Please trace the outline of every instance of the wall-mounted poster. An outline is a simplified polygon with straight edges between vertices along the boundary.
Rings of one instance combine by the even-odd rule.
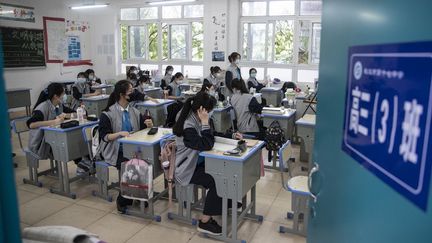
[[[81,47],[80,38],[77,36],[68,36],[68,60],[72,61],[81,60]]]
[[[12,4],[0,3],[0,19],[4,19],[16,21],[33,22],[35,22],[35,17],[34,8],[25,6],[17,5]]]
[[[212,54],[212,61],[216,61],[223,62],[225,61],[225,52],[221,51],[213,51]]]

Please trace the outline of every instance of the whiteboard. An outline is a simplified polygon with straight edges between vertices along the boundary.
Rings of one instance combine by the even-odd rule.
[[[65,20],[61,18],[57,18],[43,17],[44,22],[45,44],[47,63],[61,63],[65,58],[67,51],[67,44],[66,35]]]

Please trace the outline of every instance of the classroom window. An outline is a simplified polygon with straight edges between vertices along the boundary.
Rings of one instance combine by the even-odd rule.
[[[318,77],[318,71],[316,70],[298,70],[298,78],[299,82],[304,82],[313,83]]]
[[[242,64],[246,66],[264,67],[264,78],[269,74],[272,78],[277,77],[282,79],[302,82],[302,79],[309,82],[310,78],[305,78],[304,72],[298,72],[299,69],[304,70],[318,70],[320,47],[321,18],[322,0],[260,0],[262,1],[241,0],[241,22],[239,34],[240,38],[239,45],[241,49],[242,59]],[[285,67],[287,71],[283,73]],[[303,75],[301,78],[297,75]]]
[[[185,65],[184,68],[184,73],[183,73],[185,77],[188,76],[188,78],[202,78],[203,76],[203,66],[201,65],[198,66],[194,65]]]
[[[188,25],[170,25],[169,40],[169,53],[170,59],[186,59],[187,57],[187,41]]]
[[[168,19],[177,18],[181,18],[182,16],[181,12],[182,6],[163,6],[162,9],[162,18]]]
[[[265,16],[266,14],[267,3],[265,2],[243,2],[242,5],[242,15],[245,16]]]
[[[140,8],[140,18],[141,20],[150,19],[157,19],[158,17],[158,8],[156,7],[147,7],[145,8]]]
[[[185,63],[194,62],[202,62],[204,58],[203,13],[204,6],[199,4],[192,5],[160,6],[155,7],[151,6],[146,6],[134,8],[124,8],[120,10],[120,16],[121,56],[122,60],[127,60],[152,61],[156,62],[174,60]],[[171,19],[164,22],[163,19]]]
[[[273,1],[269,2],[269,15],[272,16],[290,15],[294,15],[295,13],[295,1]]]
[[[204,50],[203,33],[204,33],[203,28],[203,24],[200,22],[193,22],[192,25],[192,61],[203,61]]]
[[[129,54],[130,58],[145,58],[146,56],[146,26],[130,26],[129,29]]]
[[[124,8],[122,9],[121,10],[121,20],[137,20],[138,18],[138,9],[134,8]]]
[[[173,75],[178,72],[182,72],[182,66],[180,65],[169,65],[172,66],[174,68]],[[164,77],[166,68],[168,65],[162,65],[162,74]]]
[[[286,68],[268,68],[267,71],[267,76],[271,78],[271,79],[278,78],[282,81],[284,82],[287,81],[292,81],[292,69]]]
[[[293,62],[294,44],[294,34],[293,21],[275,21],[275,37],[274,46],[275,52],[274,63],[280,63],[285,64]]]
[[[184,17],[187,18],[192,18],[203,17],[203,9],[204,11],[203,5],[185,5],[184,8]]]
[[[322,2],[320,1],[301,1],[300,6],[300,15],[321,15],[322,7]]]

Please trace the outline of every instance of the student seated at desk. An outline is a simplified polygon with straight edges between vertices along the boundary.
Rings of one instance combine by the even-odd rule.
[[[218,93],[217,98],[218,101],[223,101],[225,98],[220,89],[220,88],[223,84],[224,83],[220,80],[221,76],[221,71],[220,67],[216,66],[210,68],[211,72],[211,73],[208,77],[204,79],[202,89],[205,87],[209,89],[213,90],[213,93]],[[213,95],[215,98],[216,96],[215,94],[214,94]]]
[[[167,66],[165,72],[164,76],[161,81],[160,88],[161,86],[162,90],[166,90],[168,86],[172,79],[172,75],[174,70],[173,66]]]
[[[29,144],[28,146],[29,150],[38,155],[42,159],[52,158],[52,153],[50,145],[45,142],[44,134],[43,130],[39,129],[39,128],[47,126],[53,126],[61,124],[66,118],[70,118],[70,114],[75,111],[63,105],[65,102],[66,95],[62,84],[56,83],[52,83],[43,91],[42,91],[34,107],[31,118],[27,121],[27,125],[30,129],[29,138]],[[77,172],[78,174],[90,170],[85,164],[79,163],[82,159],[78,159],[74,161],[78,165]]]
[[[243,80],[236,79],[232,80],[233,95],[231,99],[231,104],[233,107],[237,120],[237,128],[239,132],[247,134],[253,135],[259,139],[264,140],[264,130],[263,125],[258,123],[257,114],[261,114],[263,107],[256,99],[253,95],[249,93],[247,89]]]
[[[92,83],[90,84],[93,85],[98,85],[102,84],[102,82],[95,74],[95,73],[93,69],[87,69],[85,72],[87,80]]]
[[[127,80],[131,82],[133,86],[135,86],[138,79],[139,70],[138,69],[136,66],[132,66],[127,70],[126,75],[126,80]]]
[[[75,110],[79,107],[81,103],[80,99],[83,97],[88,97],[100,95],[100,90],[98,90],[93,93],[91,93],[91,87],[90,83],[87,79],[84,72],[80,72],[77,76],[77,82],[73,85],[72,90],[72,94],[73,98],[71,106],[71,108]]]
[[[134,88],[133,92],[130,96],[130,98],[129,102],[132,104],[142,101],[147,100],[145,99],[151,100],[155,100],[155,99],[151,97],[146,95],[144,91],[146,85],[148,86],[150,82],[150,78],[147,76],[141,76],[139,80],[137,82]]]
[[[257,92],[260,92],[262,88],[264,88],[267,83],[266,80],[264,84],[261,83],[257,81],[256,77],[257,71],[255,68],[251,68],[249,71],[249,75],[250,75],[249,79],[247,81],[248,88],[250,91],[250,88],[255,88]]]
[[[181,94],[180,85],[183,81],[184,77],[182,73],[178,72],[172,77],[171,81],[164,92],[165,96],[169,99],[177,99],[181,97]]]
[[[152,120],[150,119],[145,120],[137,109],[129,105],[129,100],[133,90],[132,84],[127,80],[121,80],[115,84],[114,90],[111,94],[108,101],[107,107],[100,117],[99,124],[99,131],[100,145],[103,149],[101,153],[106,162],[116,167],[120,174],[121,164],[129,159],[124,158],[122,148],[116,140],[122,137],[129,136],[130,132],[135,132],[153,126]],[[123,197],[119,194],[116,201],[117,203],[117,208],[120,213],[125,213],[126,206],[131,205],[134,201]]]
[[[215,139],[210,128],[209,121],[209,114],[216,104],[216,100],[204,92],[200,92],[195,96],[187,99],[179,116],[176,123],[173,128],[173,132],[176,136],[176,168],[175,175],[176,183],[186,186],[191,183],[197,185],[201,185],[208,190],[204,206],[203,214],[198,225],[198,231],[216,235],[221,234],[222,230],[216,221],[211,217],[215,215],[221,215],[222,211],[222,199],[217,195],[215,182],[212,176],[205,173],[204,162],[204,158],[199,156],[200,151],[208,151],[212,149],[214,145]]]

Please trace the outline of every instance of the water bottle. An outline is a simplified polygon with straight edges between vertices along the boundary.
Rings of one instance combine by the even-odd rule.
[[[227,106],[231,105],[230,102],[230,98],[231,97],[227,96]]]
[[[216,100],[216,102],[219,101],[219,96],[218,91],[217,93],[216,91],[214,96]]]
[[[106,89],[107,88],[102,88],[102,95],[105,96],[107,94]]]
[[[294,101],[291,99],[289,99],[288,104],[289,109],[290,108],[294,108]]]
[[[79,122],[82,123],[84,120],[84,110],[80,105],[77,109],[77,117]]]

